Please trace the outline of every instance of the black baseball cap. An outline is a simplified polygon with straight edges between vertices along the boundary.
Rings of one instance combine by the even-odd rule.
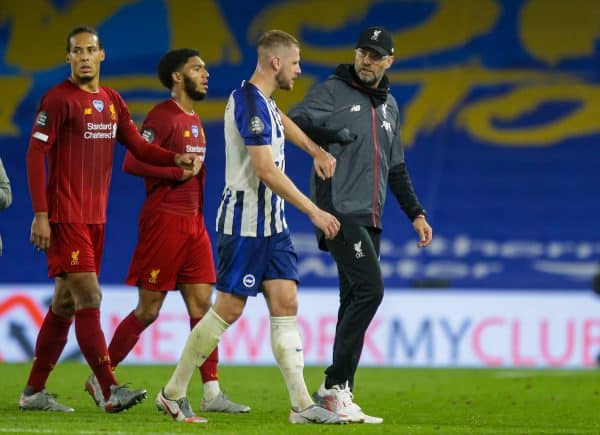
[[[391,34],[382,27],[378,26],[370,27],[366,29],[361,33],[357,43],[356,48],[369,48],[374,50],[383,56],[392,55],[394,54],[393,40]]]

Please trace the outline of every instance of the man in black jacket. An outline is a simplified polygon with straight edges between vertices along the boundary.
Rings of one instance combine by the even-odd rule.
[[[337,167],[333,179],[321,180],[313,174],[311,178],[311,194],[317,205],[335,215],[342,224],[340,232],[333,240],[327,240],[317,231],[319,247],[330,252],[338,267],[340,299],[332,364],[325,370],[326,378],[314,396],[330,410],[347,415],[351,422],[381,423],[384,419],[367,415],[353,401],[354,378],[363,346],[366,331],[382,300],[384,287],[379,261],[380,237],[384,204],[388,185],[419,236],[418,247],[428,246],[432,239],[432,230],[425,217],[425,211],[417,199],[404,160],[404,154],[400,136],[400,116],[396,101],[389,91],[389,81],[385,74],[393,62],[393,43],[391,35],[381,27],[370,27],[361,33],[355,52],[354,64],[341,64],[325,82],[314,86],[301,103],[292,109],[290,116],[310,137],[330,152],[337,160]]]

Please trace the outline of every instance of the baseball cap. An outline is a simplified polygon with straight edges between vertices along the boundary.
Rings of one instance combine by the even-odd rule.
[[[389,55],[393,55],[394,51],[392,35],[382,27],[378,26],[370,27],[366,29],[361,33],[357,43],[356,48],[369,48],[374,50],[384,56]]]

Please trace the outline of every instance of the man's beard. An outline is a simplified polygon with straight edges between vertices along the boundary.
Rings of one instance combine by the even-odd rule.
[[[377,77],[374,73],[371,79],[364,80],[366,79],[362,77],[360,73],[355,74],[358,76],[359,80],[364,86],[369,87],[373,87],[381,78],[382,77]]]
[[[93,76],[77,76],[76,79],[79,84],[86,84],[91,82],[94,78]]]
[[[292,90],[293,86],[293,81],[289,80],[285,81],[282,78],[281,72],[280,74],[279,72],[275,77],[276,82],[279,89],[288,90]]]
[[[185,93],[194,101],[199,101],[205,98],[206,94],[197,90],[196,87],[195,83],[186,75],[184,75],[184,85]]]

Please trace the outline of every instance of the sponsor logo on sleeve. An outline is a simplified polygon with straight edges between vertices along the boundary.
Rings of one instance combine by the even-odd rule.
[[[142,132],[142,136],[146,141],[150,143],[154,141],[155,135],[154,131],[153,130],[148,128],[144,128],[144,129]]]
[[[39,132],[35,132],[32,136],[35,138],[44,142],[48,142],[49,136],[43,133]]]
[[[40,111],[37,116],[35,122],[36,126],[41,127],[45,127],[48,125],[49,121],[49,117],[48,113],[44,111]]]
[[[249,130],[255,135],[260,135],[264,130],[264,124],[262,120],[258,116],[254,116],[250,119],[249,126]]]

